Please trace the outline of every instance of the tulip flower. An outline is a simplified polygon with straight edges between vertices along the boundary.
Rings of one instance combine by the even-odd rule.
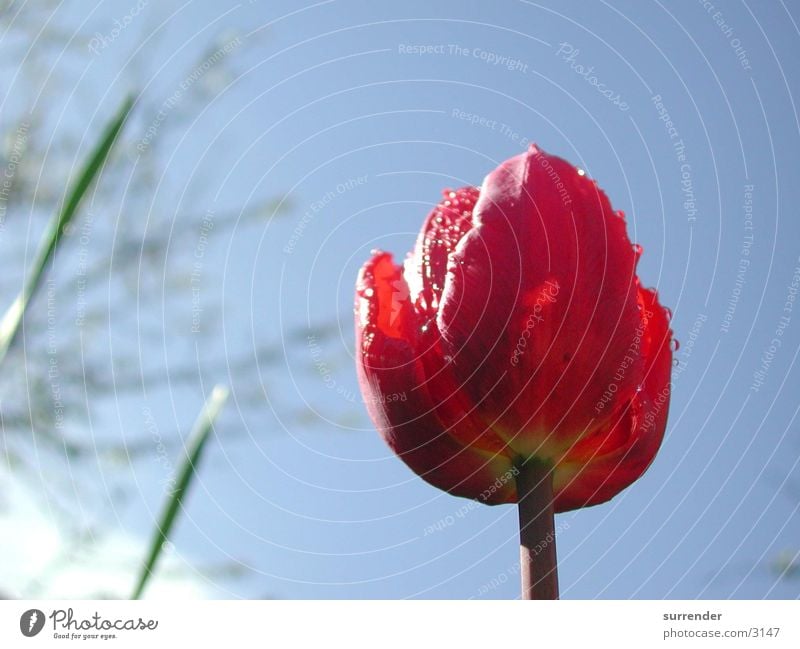
[[[613,210],[604,192],[582,170],[535,147],[500,164],[480,186],[448,191],[426,219],[411,255],[399,266],[388,252],[376,251],[359,273],[356,294],[357,372],[368,412],[388,446],[421,478],[444,491],[491,505],[519,503],[523,598],[557,598],[554,514],[606,502],[639,478],[652,462],[662,440],[668,412],[672,358],[669,311],[660,305],[655,291],[642,287],[635,271],[642,248],[629,242],[624,215]]]

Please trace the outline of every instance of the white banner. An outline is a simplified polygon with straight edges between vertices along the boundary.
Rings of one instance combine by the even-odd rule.
[[[232,649],[247,647],[338,647],[379,649],[433,647],[572,647],[576,646],[649,648],[655,646],[800,647],[800,604],[795,601],[563,601],[555,602],[491,601],[186,601],[178,602],[80,601],[7,601],[0,602],[0,647],[153,647],[222,646]]]

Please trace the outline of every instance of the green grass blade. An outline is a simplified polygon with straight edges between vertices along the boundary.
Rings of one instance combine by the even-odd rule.
[[[0,364],[5,357],[7,352],[17,335],[29,302],[35,293],[62,236],[75,215],[82,201],[105,162],[126,119],[135,100],[131,95],[121,105],[112,121],[105,128],[103,134],[89,157],[85,162],[76,182],[70,189],[61,211],[53,217],[42,239],[33,264],[23,284],[23,288],[0,321]]]
[[[229,393],[226,386],[216,385],[196,420],[186,445],[184,458],[178,470],[174,489],[169,493],[152,539],[148,554],[130,599],[139,599],[152,576],[158,560],[179,512],[182,508],[183,500],[197,471],[198,463],[215,421],[225,403]]]

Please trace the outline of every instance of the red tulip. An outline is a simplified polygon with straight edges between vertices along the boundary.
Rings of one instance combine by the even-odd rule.
[[[670,392],[671,340],[668,311],[659,304],[655,291],[641,287],[635,268],[642,249],[628,241],[623,213],[613,211],[605,194],[582,171],[534,146],[502,164],[487,177],[482,186],[449,191],[426,219],[414,249],[401,268],[387,252],[376,252],[359,273],[356,302],[357,365],[360,384],[370,415],[389,446],[414,471],[431,484],[453,494],[492,504],[519,502],[519,468],[534,465],[545,467],[556,513],[607,501],[641,476],[652,461],[660,445],[666,422]]]

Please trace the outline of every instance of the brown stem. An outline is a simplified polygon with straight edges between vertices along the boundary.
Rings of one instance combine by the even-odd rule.
[[[552,470],[549,465],[530,459],[517,465],[518,472],[516,476],[520,529],[520,567],[522,586],[522,599],[559,599],[553,501]]]

